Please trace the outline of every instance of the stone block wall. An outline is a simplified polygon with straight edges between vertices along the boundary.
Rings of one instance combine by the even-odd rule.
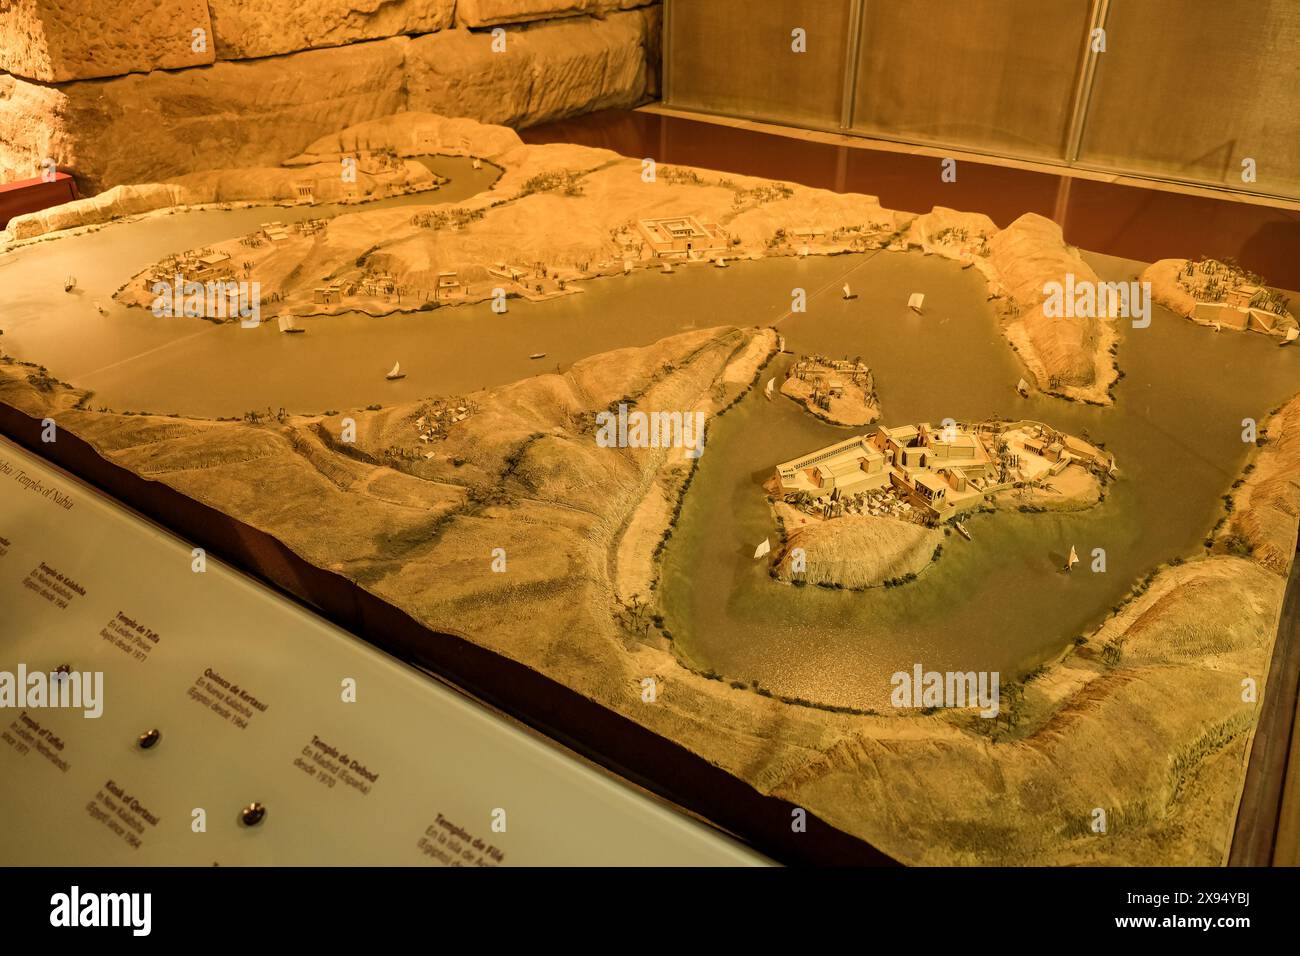
[[[595,109],[634,106],[658,94],[661,17],[657,0],[0,0],[0,182],[37,175],[45,157],[76,176],[85,193],[209,169],[278,163],[318,138],[346,126],[405,110],[434,112],[521,127]]]

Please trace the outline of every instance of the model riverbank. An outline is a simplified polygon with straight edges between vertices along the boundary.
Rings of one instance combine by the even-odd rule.
[[[543,299],[576,291],[588,279],[677,264],[709,269],[737,258],[824,255],[885,249],[919,249],[977,268],[1003,313],[1003,333],[1041,391],[1073,400],[1106,403],[1114,378],[1112,322],[1086,317],[1048,318],[1042,312],[1043,285],[1070,273],[1086,279],[1092,272],[1049,220],[1027,214],[1000,231],[986,218],[937,207],[922,217],[883,208],[875,198],[683,167],[656,167],[603,150],[561,144],[523,145],[511,130],[428,114],[406,113],[323,138],[282,169],[195,174],[183,182],[125,187],[134,193],[14,222],[14,235],[35,235],[185,202],[311,194],[350,196],[347,181],[336,191],[335,174],[348,159],[375,166],[357,191],[378,194],[409,190],[415,156],[448,151],[489,158],[505,170],[496,187],[462,202],[395,209],[363,209],[333,217],[312,230],[263,229],[203,248],[178,250],[127,280],[117,296],[122,303],[150,309],[159,282],[256,282],[266,307],[300,317],[354,311],[377,315],[516,297]]]

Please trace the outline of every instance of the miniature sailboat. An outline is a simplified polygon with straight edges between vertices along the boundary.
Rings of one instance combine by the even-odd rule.
[[[64,291],[71,293],[76,287],[77,281],[75,276],[68,276],[65,280]]]
[[[535,360],[540,359],[546,357],[547,353],[543,352],[538,352],[536,353],[532,353],[529,357],[530,359]]]
[[[300,334],[306,331],[297,326],[294,317],[288,314],[282,314],[278,316],[278,325],[280,333],[293,334]]]
[[[662,274],[671,274],[675,271],[670,263],[665,262],[662,267]]]
[[[395,363],[392,369],[387,373],[386,378],[391,381],[401,379],[405,377],[405,373],[400,370],[400,361]]]
[[[623,271],[625,275],[631,273],[633,268],[631,260],[624,259],[623,262]]]
[[[1029,383],[1022,377],[1021,377],[1016,387],[1017,392],[1023,397],[1028,397],[1029,391]]]
[[[482,162],[477,156],[472,159],[472,168],[476,170],[482,169]]]
[[[1072,570],[1075,564],[1079,563],[1079,557],[1074,546],[1072,544],[1070,551],[1064,570],[1068,572]]]
[[[764,390],[765,397],[770,400],[774,394],[775,384],[775,379],[773,376],[767,383]]]
[[[1297,338],[1300,338],[1300,329],[1293,327],[1287,330],[1287,332],[1283,341],[1279,343],[1279,346],[1284,346],[1296,341]]]
[[[1221,324],[1217,321],[1211,323],[1215,332],[1221,332],[1222,329]]]
[[[969,531],[964,524],[958,521],[954,521],[954,526],[960,535],[967,540],[971,540],[971,536]]]
[[[842,294],[843,299],[848,300],[856,299],[857,295],[851,291],[849,284],[846,282],[843,287],[842,291],[843,295]]]
[[[770,538],[765,538],[763,542],[757,547],[754,553],[754,559],[758,559],[765,556],[770,552]]]
[[[778,353],[785,353],[785,341],[783,335],[778,335],[777,348]]]
[[[715,259],[715,266],[719,268],[728,268],[725,258],[720,256]]]
[[[811,251],[808,245],[802,246],[800,251],[801,257],[805,257],[809,256]]]
[[[910,295],[908,302],[908,307],[919,314],[921,313],[924,301],[924,294],[918,292]]]

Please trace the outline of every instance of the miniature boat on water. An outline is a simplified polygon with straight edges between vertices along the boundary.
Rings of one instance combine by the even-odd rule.
[[[954,521],[954,526],[958,533],[967,540],[971,540],[971,536],[965,525],[958,521]]]
[[[775,379],[773,376],[767,383],[764,390],[765,397],[769,400],[771,400],[773,396],[775,387]]]
[[[848,300],[856,299],[858,296],[852,292],[848,283],[846,282],[843,287],[842,294],[843,299]]]
[[[1068,572],[1073,570],[1074,565],[1078,564],[1080,559],[1074,546],[1072,544],[1070,551],[1064,570]]]
[[[293,334],[300,334],[305,332],[305,329],[298,327],[293,316],[286,314],[281,314],[278,318],[278,325],[280,333]]]
[[[70,293],[76,288],[77,280],[75,276],[68,276],[65,280],[64,291]]]
[[[910,295],[908,302],[908,307],[919,314],[921,313],[924,301],[924,294],[918,292]]]
[[[1216,321],[1211,323],[1213,328],[1216,333],[1222,331],[1222,327],[1220,322]]]
[[[777,348],[778,353],[785,353],[785,341],[783,335],[778,335]]]
[[[386,378],[391,381],[405,378],[405,374],[400,369],[400,361],[395,363],[392,369],[387,373]]]
[[[717,268],[727,268],[729,267],[724,257],[720,256],[716,258],[714,263]]]
[[[1019,381],[1016,387],[1017,392],[1023,397],[1028,397],[1029,393],[1029,383],[1022,377]]]
[[[769,537],[765,539],[756,549],[754,553],[754,559],[758,559],[768,554],[771,550]]]
[[[533,353],[528,357],[532,360],[540,359],[546,357],[547,353],[543,352],[536,352],[538,353]]]
[[[1298,338],[1300,338],[1300,329],[1294,328],[1295,327],[1289,328],[1283,341],[1278,343],[1279,347],[1287,345],[1293,342]]]
[[[671,274],[675,271],[670,263],[664,262],[662,266],[662,273],[666,275]]]
[[[482,162],[477,156],[472,159],[472,168],[476,170],[482,169]]]
[[[631,260],[626,260],[626,258],[623,262],[623,271],[625,275],[632,273],[633,265]]]

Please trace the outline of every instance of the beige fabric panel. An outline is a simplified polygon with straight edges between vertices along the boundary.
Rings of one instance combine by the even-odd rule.
[[[670,102],[674,107],[823,127],[839,127],[847,56],[850,3],[842,0],[669,0]],[[806,53],[792,51],[792,31],[800,27],[806,32]]]
[[[1300,195],[1300,3],[1295,0],[1222,0],[1190,4],[1183,0],[1112,0],[1107,21],[1107,52],[1100,55],[1080,156],[1083,162],[1276,194]],[[1257,183],[1242,181],[1242,159],[1256,160]]]
[[[1090,0],[877,0],[866,0],[862,25],[862,42],[855,103],[854,128],[867,133],[1025,156],[1063,158],[1069,131],[1071,111],[1090,22]]]

